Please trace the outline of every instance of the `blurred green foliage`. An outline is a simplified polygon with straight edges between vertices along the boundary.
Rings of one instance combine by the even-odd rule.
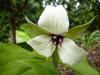
[[[8,18],[9,18],[10,15],[9,10],[11,10],[11,12],[13,8],[13,12],[10,13],[15,14],[17,10],[21,8],[21,6],[22,8],[24,4],[24,0],[0,0],[0,42],[8,42],[9,40],[8,39],[10,35],[9,29],[10,27],[9,23],[10,23]],[[14,24],[16,25],[16,29],[20,30],[20,25],[24,23],[25,23],[25,16],[29,17],[34,23],[36,23],[42,11],[42,7],[41,6],[42,4],[41,5],[38,1],[32,0],[28,0],[28,3],[24,9],[24,10],[17,14],[18,15],[14,17],[15,19]],[[41,9],[39,8],[41,7]]]
[[[20,30],[20,24],[21,26],[24,22],[25,24],[25,16],[27,16],[32,22],[37,23],[38,20],[40,15],[41,15],[42,12],[45,7],[45,6],[50,5],[57,5],[61,4],[65,7],[68,12],[69,19],[70,23],[70,28],[72,27],[86,23],[91,20],[95,15],[96,17],[95,22],[92,24],[88,30],[89,31],[91,32],[96,30],[97,28],[99,31],[100,27],[100,21],[99,23],[100,17],[100,0],[28,0],[28,3],[24,9],[24,10],[17,14],[17,16],[15,18],[15,22],[14,22],[16,26],[16,29],[19,30]],[[24,5],[24,1],[26,0],[0,0],[0,42],[8,42],[9,34],[9,22],[8,18],[10,14],[9,13],[8,14],[9,10],[13,9],[14,13],[13,11],[14,14],[17,10],[18,9]]]
[[[89,49],[91,45],[95,44],[99,42],[100,42],[100,30],[95,30],[95,31],[91,33],[92,32],[87,32],[80,36],[81,37],[77,39],[76,42],[80,44],[82,44],[80,45],[86,49]]]

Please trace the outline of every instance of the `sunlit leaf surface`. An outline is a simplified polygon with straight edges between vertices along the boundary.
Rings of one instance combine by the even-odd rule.
[[[59,72],[54,68],[52,64],[45,62],[45,58],[41,56],[40,56],[37,54],[33,52],[30,52],[24,49],[12,44],[0,44],[0,75],[59,75]]]

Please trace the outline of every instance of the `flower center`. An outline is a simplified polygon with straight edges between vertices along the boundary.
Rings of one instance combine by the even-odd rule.
[[[63,41],[64,37],[60,35],[54,34],[50,34],[50,37],[53,44],[57,45],[61,45],[61,44]]]

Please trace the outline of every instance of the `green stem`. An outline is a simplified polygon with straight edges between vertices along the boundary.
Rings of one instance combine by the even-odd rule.
[[[58,46],[57,45],[52,56],[53,58],[53,62],[56,69],[58,67],[59,59],[58,50]]]

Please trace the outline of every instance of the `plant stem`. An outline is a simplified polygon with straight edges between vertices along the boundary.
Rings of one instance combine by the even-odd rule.
[[[59,59],[58,50],[58,46],[57,45],[52,56],[53,58],[53,62],[56,69],[58,67]]]

